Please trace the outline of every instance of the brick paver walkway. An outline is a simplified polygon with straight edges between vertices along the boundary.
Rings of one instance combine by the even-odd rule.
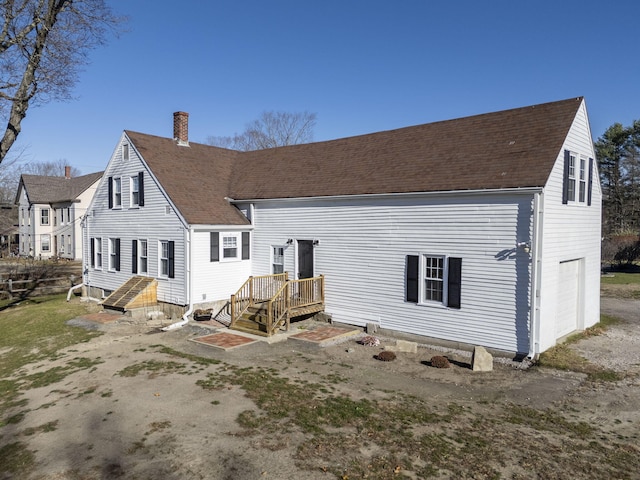
[[[307,341],[315,343],[320,343],[338,338],[347,335],[351,335],[357,333],[357,330],[348,330],[341,328],[329,326],[323,327],[325,326],[306,331],[293,335],[289,338]]]
[[[223,332],[220,332],[192,339],[192,341],[212,346],[226,350],[253,343],[257,340],[255,340],[244,336]]]

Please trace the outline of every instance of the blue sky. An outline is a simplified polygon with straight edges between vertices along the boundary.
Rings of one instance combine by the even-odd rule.
[[[325,140],[581,96],[586,98],[594,140],[616,121],[626,125],[640,118],[640,64],[636,55],[640,31],[640,1],[544,0],[529,2],[514,0],[322,0],[260,0],[176,1],[109,0],[115,12],[129,16],[128,32],[91,53],[91,62],[81,74],[72,102],[48,104],[29,110],[16,149],[26,147],[25,160],[37,162],[65,160],[84,174],[104,169],[124,128],[167,137],[172,136],[172,112],[180,110],[190,113],[189,139],[201,143],[209,136],[232,135],[267,110],[316,112],[318,118],[314,140]]]

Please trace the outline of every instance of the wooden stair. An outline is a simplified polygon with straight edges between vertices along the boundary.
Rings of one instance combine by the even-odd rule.
[[[230,320],[229,328],[263,336],[270,336],[276,334],[282,329],[289,330],[291,318],[313,314],[324,310],[324,276],[293,280],[288,280],[288,273],[250,277],[230,299]]]
[[[157,304],[157,281],[153,278],[141,276],[134,276],[129,279],[104,300],[101,305],[106,309],[118,310],[122,312],[132,309]]]
[[[236,330],[261,336],[269,336],[267,328],[268,313],[266,303],[258,303],[258,304],[250,306],[234,324],[234,329]]]

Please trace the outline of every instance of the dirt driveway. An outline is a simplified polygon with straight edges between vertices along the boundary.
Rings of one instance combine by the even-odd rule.
[[[640,478],[640,301],[603,300],[602,311],[626,320],[600,336],[588,338],[570,346],[590,361],[623,374],[622,380],[602,383],[588,381],[583,374],[496,362],[493,372],[475,373],[468,368],[469,357],[460,352],[445,352],[421,346],[416,353],[399,353],[395,361],[381,362],[374,358],[381,348],[360,345],[354,336],[326,348],[292,340],[272,345],[260,342],[225,352],[190,340],[207,333],[198,324],[163,334],[151,328],[124,323],[88,325],[104,332],[101,336],[67,350],[53,363],[31,365],[25,375],[88,358],[92,366],[74,373],[58,383],[25,391],[27,413],[21,423],[4,427],[2,442],[13,436],[27,443],[36,460],[30,479],[218,479],[493,478]],[[432,356],[445,354],[453,362],[450,369],[437,369],[428,364]],[[395,343],[394,339],[382,338],[382,345]]]

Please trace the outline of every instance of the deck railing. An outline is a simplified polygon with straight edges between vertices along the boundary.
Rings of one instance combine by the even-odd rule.
[[[231,327],[251,307],[261,304],[266,307],[267,320],[266,325],[267,333],[271,335],[284,325],[288,331],[291,313],[308,306],[324,303],[324,276],[295,280],[288,280],[288,273],[250,277],[236,293],[231,296]]]
[[[287,282],[288,278],[288,272],[280,274],[258,276],[250,276],[247,280],[234,295],[231,296],[230,308],[231,312],[231,325],[247,311],[252,306],[270,299],[280,290],[281,286]]]

